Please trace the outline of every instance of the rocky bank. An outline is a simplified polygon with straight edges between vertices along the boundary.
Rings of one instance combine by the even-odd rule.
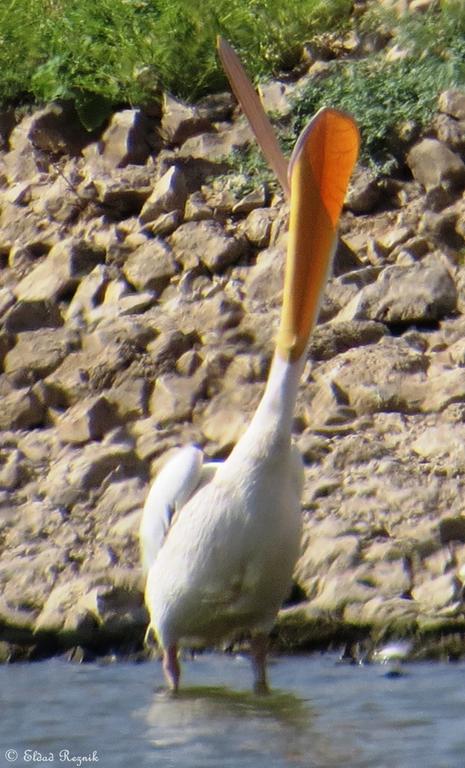
[[[150,481],[170,450],[189,441],[199,444],[212,459],[226,456],[258,403],[266,378],[280,306],[288,211],[280,194],[251,179],[237,179],[223,159],[253,139],[230,94],[220,94],[192,108],[167,96],[150,109],[118,111],[98,135],[84,132],[69,105],[53,104],[20,119],[8,113],[0,116],[0,658],[11,660],[67,652],[72,658],[141,651],[146,622],[137,546],[138,519]],[[279,617],[275,641],[281,648],[307,648],[395,636],[412,636],[418,654],[430,645],[457,654],[465,653],[465,92],[441,93],[436,115],[428,131],[404,144],[404,173],[396,178],[377,178],[359,166],[348,195],[335,262],[301,388],[294,434],[305,460],[304,540],[291,601]],[[313,72],[300,71],[301,81],[272,83],[261,90],[265,105],[283,114],[290,110],[290,93]]]

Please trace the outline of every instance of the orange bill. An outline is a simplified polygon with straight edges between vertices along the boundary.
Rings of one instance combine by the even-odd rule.
[[[296,361],[306,349],[309,336],[317,319],[320,302],[330,269],[336,241],[336,231],[350,177],[358,155],[360,141],[358,128],[352,117],[335,109],[326,108],[319,111],[299,137],[293,152],[289,167],[291,193],[289,235],[281,323],[277,343],[277,351],[285,360]]]
[[[289,197],[290,191],[288,179],[288,163],[282,152],[271,124],[263,108],[259,98],[244,69],[239,58],[231,46],[222,38],[218,36],[217,43],[218,51],[223,67],[231,85],[233,91],[243,111],[247,118],[258,143],[262,150],[268,163],[276,175],[287,197]]]

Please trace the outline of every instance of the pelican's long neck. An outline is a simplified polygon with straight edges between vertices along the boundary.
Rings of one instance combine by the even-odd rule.
[[[334,110],[326,109],[319,112],[298,139],[289,168],[291,196],[289,231],[282,313],[276,348],[265,392],[250,425],[230,456],[245,453],[258,455],[273,445],[282,445],[290,441],[293,417],[299,382],[304,367],[309,337],[316,322],[321,298],[332,262],[338,222],[349,178],[358,153],[359,137],[357,128],[351,117]]]
[[[268,435],[270,440],[277,439],[290,439],[292,430],[293,419],[300,380],[305,363],[305,356],[303,355],[295,362],[285,361],[276,350],[272,363],[265,390],[261,400],[247,431],[253,433],[258,433],[262,435]]]

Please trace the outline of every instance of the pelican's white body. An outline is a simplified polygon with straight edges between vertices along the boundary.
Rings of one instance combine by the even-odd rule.
[[[251,424],[226,461],[213,470],[200,468],[197,448],[185,449],[164,468],[165,480],[159,487],[168,488],[172,498],[177,476],[179,481],[175,495],[181,499],[193,482],[193,466],[196,466],[197,485],[175,516],[157,552],[151,550],[146,592],[151,624],[162,646],[166,648],[175,644],[208,644],[232,637],[243,631],[268,632],[289,589],[293,571],[300,550],[301,524],[300,502],[303,482],[303,465],[298,451],[291,444],[291,428],[297,389],[303,362],[286,363],[276,354],[264,395]],[[157,479],[146,502],[141,529],[142,546],[145,550],[142,530],[149,532],[154,519],[161,519],[166,498],[157,498]]]

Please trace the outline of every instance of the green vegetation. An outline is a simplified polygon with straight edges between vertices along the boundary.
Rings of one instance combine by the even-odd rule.
[[[427,14],[411,14],[401,19],[380,14],[378,3],[361,17],[350,20],[352,0],[216,0],[125,0],[4,0],[0,7],[0,106],[47,102],[54,99],[70,99],[75,103],[82,121],[89,129],[100,124],[112,109],[125,105],[147,105],[162,88],[192,102],[206,94],[227,86],[216,55],[215,39],[218,32],[228,39],[238,51],[253,79],[264,79],[297,64],[303,43],[322,33],[356,25],[362,35],[383,28],[407,55],[395,61],[387,61],[384,50],[367,56],[335,57],[325,74],[312,79],[296,102],[292,120],[278,127],[287,153],[298,132],[319,107],[327,104],[351,111],[361,125],[364,161],[387,170],[405,134],[405,126],[414,131],[428,123],[436,107],[438,93],[446,87],[465,85],[465,4],[460,0],[444,0]],[[247,154],[232,161],[237,170],[267,179],[266,169],[254,147]]]
[[[447,88],[465,85],[465,4],[456,0],[452,2],[443,2],[438,11],[433,10],[424,15],[411,14],[393,28],[394,38],[400,49],[407,53],[406,57],[387,62],[383,51],[364,59],[349,61],[335,61],[329,74],[312,81],[297,101],[293,129],[295,135],[321,106],[329,105],[347,110],[358,120],[362,135],[362,159],[380,169],[389,170],[403,133],[410,134],[414,128],[420,129],[429,122],[437,107],[438,93]]]
[[[242,0],[140,0],[4,0],[0,9],[0,104],[39,102],[60,98],[74,100],[84,123],[89,127],[100,123],[109,108],[125,104],[142,104],[148,102],[159,88],[164,88],[181,97],[193,100],[211,91],[225,87],[225,81],[216,57],[215,38],[218,33],[226,37],[239,51],[253,77],[265,77],[297,62],[301,43],[319,31],[334,27],[348,19],[352,3],[347,0]]]

